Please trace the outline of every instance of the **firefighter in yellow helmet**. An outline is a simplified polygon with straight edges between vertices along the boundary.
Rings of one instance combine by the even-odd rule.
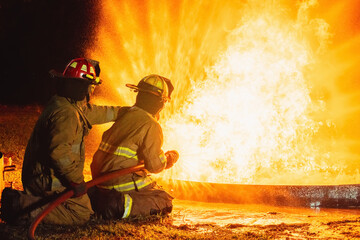
[[[174,163],[178,160],[179,154],[174,150],[164,153],[162,149],[163,139],[163,135],[161,127],[157,121],[157,117],[167,101],[169,101],[173,87],[169,79],[154,74],[145,77],[136,85],[126,84],[126,86],[138,92],[135,105],[131,107],[121,116],[117,119],[110,129],[104,132],[101,143],[93,158],[91,166],[91,170],[93,178],[115,170],[131,167],[143,162],[146,170],[121,176],[98,185],[91,198],[93,208],[96,213],[106,219],[118,219],[132,217],[147,216],[155,214],[169,214],[172,210],[172,196],[157,186],[156,182],[151,179],[148,173],[158,173],[173,166]]]

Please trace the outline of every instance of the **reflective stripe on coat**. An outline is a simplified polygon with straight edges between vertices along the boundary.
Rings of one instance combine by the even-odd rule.
[[[153,116],[142,109],[135,106],[129,109],[121,118],[117,119],[110,129],[104,132],[100,146],[94,155],[91,167],[92,177],[95,178],[103,174],[117,170],[134,166],[140,162],[144,162],[146,170],[118,177],[101,184],[98,187],[109,189],[122,189],[128,187],[133,188],[145,186],[149,183],[148,173],[157,173],[162,171],[166,165],[166,159],[162,150],[163,138],[162,130],[158,122]],[[133,187],[137,182],[141,185]]]

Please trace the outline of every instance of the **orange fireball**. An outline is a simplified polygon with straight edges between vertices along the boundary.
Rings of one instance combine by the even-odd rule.
[[[353,9],[356,1],[333,2],[312,0],[292,1],[178,1],[115,1],[107,0],[102,2],[102,16],[98,25],[97,43],[89,51],[90,56],[101,61],[104,86],[97,98],[97,102],[127,105],[135,100],[124,84],[130,82],[137,83],[143,76],[154,73],[166,76],[172,80],[175,86],[172,103],[168,104],[160,121],[164,129],[164,149],[177,149],[180,154],[179,163],[161,177],[185,180],[226,183],[265,184],[340,184],[359,183],[360,133],[358,125],[359,115],[359,51],[360,41],[358,17],[350,25],[344,20],[345,29],[339,27],[338,18],[346,13],[348,19],[360,14]]]

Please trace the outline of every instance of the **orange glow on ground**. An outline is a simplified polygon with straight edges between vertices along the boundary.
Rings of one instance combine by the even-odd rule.
[[[161,177],[195,181],[250,184],[352,184],[360,182],[359,164],[360,152],[360,103],[360,58],[360,4],[357,0],[347,1],[304,0],[299,1],[185,1],[114,1],[106,0],[101,3],[102,16],[98,25],[97,43],[88,51],[92,58],[100,60],[104,82],[97,94],[96,102],[103,104],[132,105],[136,96],[125,87],[125,83],[136,83],[143,77],[152,73],[156,73],[172,79],[175,87],[173,99],[166,107],[160,119],[165,138],[164,149],[178,149],[181,158],[173,168],[165,172]]]

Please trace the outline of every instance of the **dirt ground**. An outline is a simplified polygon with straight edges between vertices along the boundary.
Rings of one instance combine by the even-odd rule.
[[[37,238],[42,239],[173,239],[360,239],[360,209],[291,208],[260,205],[248,205],[217,203],[207,203],[175,199],[173,212],[169,219],[155,223],[135,224],[118,222],[114,223],[92,223],[75,231],[72,227],[67,230],[57,228],[50,230],[42,225],[37,232]],[[26,144],[38,116],[41,112],[42,106],[0,106],[0,151],[4,153],[5,157],[10,157],[17,168],[16,172],[9,173],[5,177],[13,182],[13,188],[22,189],[20,180],[22,159],[24,154]],[[0,222],[0,239],[23,239],[26,235],[26,227],[12,227]],[[87,158],[90,159],[98,144],[99,139],[94,139],[96,135],[91,134],[86,141],[88,149]],[[85,175],[88,171],[89,160],[85,170]]]
[[[255,233],[261,233],[265,236],[270,236],[279,239],[353,239],[360,238],[360,210],[322,209],[316,209],[277,207],[262,205],[245,205],[217,203],[208,203],[179,200],[174,202],[173,225],[179,225],[183,224],[191,226],[205,226],[209,225],[222,227],[238,233],[252,232]]]

